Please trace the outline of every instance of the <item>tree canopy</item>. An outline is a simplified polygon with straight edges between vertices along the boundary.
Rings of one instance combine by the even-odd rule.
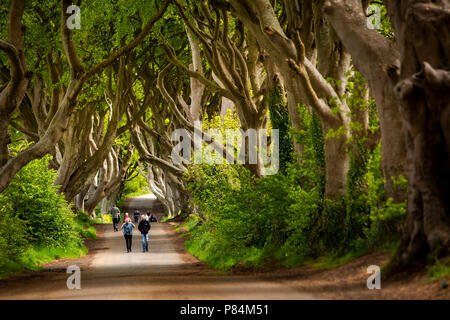
[[[193,235],[189,245],[193,253],[204,254],[212,264],[230,266],[240,260],[256,261],[276,253],[288,264],[328,252],[341,255],[351,250],[371,250],[400,242],[390,267],[397,270],[429,255],[448,256],[450,237],[450,148],[449,91],[450,81],[449,0],[438,1],[296,0],[174,0],[104,1],[8,0],[0,4],[0,192],[4,193],[22,169],[47,156],[57,191],[76,209],[94,215],[97,207],[104,213],[117,198],[126,181],[140,175],[164,206],[168,216],[190,216]],[[255,145],[270,147],[253,159],[251,132],[264,132],[269,136],[255,135]],[[178,135],[181,128],[191,143],[181,153]],[[231,130],[247,131],[248,135],[229,140]],[[79,19],[79,28],[68,25],[68,19]],[[280,169],[267,176],[269,165]],[[243,160],[230,162],[230,157]]]

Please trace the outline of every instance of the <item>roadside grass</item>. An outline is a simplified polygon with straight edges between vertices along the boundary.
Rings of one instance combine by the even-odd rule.
[[[166,222],[171,220],[175,217],[171,217],[164,215],[161,219],[160,221],[162,222]]]
[[[196,257],[201,261],[205,262],[214,269],[218,269],[222,271],[226,271],[232,268],[236,263],[235,257],[223,256],[219,251],[213,252],[205,250],[200,242],[196,242],[189,240],[185,242],[185,247],[188,253]]]
[[[90,223],[91,225],[98,224],[111,224],[112,222],[112,218],[110,214],[107,213],[98,215],[97,216],[95,219],[90,219]]]
[[[58,259],[71,258],[79,258],[87,254],[88,250],[84,245],[73,244],[64,248],[58,247],[42,247],[35,245],[33,245],[26,250],[16,261],[8,261],[3,268],[3,272],[0,276],[0,279],[4,279],[10,275],[24,271],[34,271],[43,270],[42,265]]]
[[[330,255],[323,256],[313,261],[306,263],[313,267],[319,269],[331,269],[339,267],[346,264],[347,263],[364,255],[368,252],[365,251],[354,251],[348,253],[341,257],[337,257]]]
[[[186,233],[188,233],[196,227],[199,222],[199,218],[198,217],[194,215],[190,215],[183,223],[178,223],[177,222],[176,227],[182,230]]]
[[[77,241],[70,244],[65,247],[61,247],[43,246],[32,244],[16,259],[13,261],[8,261],[3,265],[0,279],[3,279],[13,274],[25,271],[33,271],[42,270],[42,265],[59,259],[76,258],[80,258],[88,253],[88,249],[81,241]],[[86,213],[80,211],[75,219],[75,225],[77,231],[83,239],[97,239],[97,233],[94,224],[107,223],[100,219],[89,219]]]
[[[230,251],[225,255],[223,251],[219,250],[212,250],[210,245],[211,239],[211,234],[201,234],[195,239],[191,238],[185,242],[185,249],[192,255],[205,262],[213,268],[225,271],[229,270],[235,267],[264,268],[280,267],[289,268],[298,267],[302,265],[308,265],[314,268],[321,269],[331,269],[339,267],[365,255],[376,252],[385,251],[394,252],[398,245],[398,241],[387,243],[377,247],[370,247],[366,245],[355,245],[355,248],[342,255],[328,253],[313,259],[305,259],[305,257],[300,255],[288,255],[284,253],[275,245],[267,245],[262,248],[250,247],[243,251]],[[199,220],[197,216],[192,215],[182,223],[177,223],[173,225],[174,229],[184,235],[192,235],[192,231],[198,226]],[[436,275],[444,274],[448,274],[450,268],[439,265],[432,270]],[[171,219],[165,219],[166,222]]]
[[[342,256],[337,256],[330,254],[325,255],[321,256],[316,259],[305,262],[314,268],[321,269],[331,269],[339,267],[365,255],[377,252],[384,251],[388,251],[394,253],[398,246],[398,241],[394,241],[389,244],[385,244],[376,248],[369,249],[364,246],[354,249],[348,252]]]
[[[88,214],[86,212],[80,211],[79,211],[76,216],[75,220],[78,230],[82,236],[87,237],[89,238],[89,234],[86,235],[82,234],[84,229],[91,229],[91,233],[96,229],[91,226],[98,224],[108,224],[112,223],[112,218],[110,214],[103,214],[97,215],[97,217],[93,219],[89,218]]]
[[[428,270],[428,282],[431,282],[445,278],[449,276],[450,276],[450,257],[448,257],[441,260],[437,260],[435,264],[427,268]]]
[[[169,215],[166,214],[162,216],[160,220],[162,222],[166,222],[176,219],[174,218],[179,218],[179,216],[178,215],[174,215],[174,214],[169,216]]]
[[[224,255],[223,250],[217,249],[212,249],[209,246],[208,235],[203,235],[200,239],[192,240],[192,239],[185,241],[185,248],[188,253],[196,257],[201,261],[203,261],[213,268],[224,272],[238,266],[251,267],[260,267],[264,265],[265,260],[273,255],[273,251],[269,248],[264,249],[253,247],[249,248],[245,252],[237,251],[231,251],[231,253]],[[183,235],[191,235],[191,231],[196,228],[200,221],[196,215],[191,215],[182,223],[178,223],[174,224],[174,229],[178,232],[182,232]]]

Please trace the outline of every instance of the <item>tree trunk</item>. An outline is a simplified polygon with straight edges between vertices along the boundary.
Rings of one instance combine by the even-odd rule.
[[[365,78],[375,99],[380,121],[381,137],[382,143],[381,148],[383,173],[385,178],[385,190],[388,197],[392,197],[396,203],[406,200],[406,194],[401,190],[396,190],[393,185],[392,177],[407,176],[406,151],[404,131],[399,109],[399,102],[395,99],[389,75],[397,64],[399,54],[393,43],[374,30],[366,28],[366,17],[360,0],[329,0],[324,3],[323,9],[334,30],[352,56],[352,61]]]
[[[8,146],[11,142],[10,135],[8,129],[12,116],[20,105],[25,95],[27,87],[31,77],[31,73],[27,69],[24,54],[24,46],[23,35],[24,27],[22,24],[22,18],[25,6],[24,1],[19,1],[13,0],[11,3],[8,24],[8,42],[0,39],[0,50],[4,52],[8,58],[10,66],[10,78],[8,84],[0,91],[0,168],[8,162],[10,156]],[[7,178],[0,174],[0,181]],[[5,189],[0,187],[0,192]]]
[[[396,33],[397,44],[401,53],[401,71],[392,75],[392,81],[396,84],[394,91],[401,103],[401,113],[407,132],[409,166],[408,205],[405,225],[401,244],[390,265],[390,271],[397,270],[418,259],[423,259],[430,252],[438,256],[449,254],[450,242],[450,92],[450,14],[450,0],[427,2],[422,0],[392,0],[385,2]]]
[[[123,184],[121,184],[114,192],[105,198],[101,201],[101,213],[104,214],[108,213],[112,206],[119,200],[119,196],[123,187]]]
[[[342,137],[328,141],[325,145],[327,174],[326,196],[332,198],[346,194],[346,177],[349,165],[349,158],[346,154],[345,142],[341,140],[348,136],[349,111],[347,106],[342,102],[334,89],[326,81],[311,62],[305,56],[305,47],[299,38],[296,44],[285,35],[269,0],[254,0],[242,1],[230,0],[232,13],[242,20],[245,25],[258,41],[259,45],[265,49],[276,63],[284,82],[285,87],[288,93],[288,109],[294,129],[301,128],[301,121],[298,109],[298,104],[303,103],[316,111],[322,123],[324,129],[332,129],[336,131],[342,127]],[[331,110],[330,100],[338,101],[338,115],[334,114]],[[299,146],[295,145],[295,150],[301,150]]]
[[[325,194],[326,199],[336,199],[340,196],[346,194],[347,179],[347,175],[349,168],[349,161],[350,159],[349,154],[346,150],[346,142],[349,137],[349,130],[345,130],[345,133],[341,134],[334,138],[325,138],[325,157],[326,171]],[[336,130],[338,128],[332,128],[326,125],[323,125],[323,133],[325,137],[330,128]]]

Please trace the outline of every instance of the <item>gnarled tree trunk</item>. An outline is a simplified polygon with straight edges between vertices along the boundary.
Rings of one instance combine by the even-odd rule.
[[[433,1],[413,0],[388,0],[386,4],[396,33],[397,44],[400,49],[401,71],[392,75],[392,80],[396,85],[394,90],[401,103],[401,113],[407,132],[408,152],[410,171],[409,176],[407,216],[401,244],[390,266],[391,271],[401,268],[415,260],[424,258],[426,254],[431,252],[439,256],[449,254],[450,246],[450,46],[450,0]]]
[[[405,137],[399,109],[399,104],[394,96],[389,78],[389,74],[397,64],[399,53],[394,43],[384,37],[376,31],[368,29],[366,25],[366,17],[363,10],[365,6],[360,0],[329,0],[324,3],[324,11],[334,30],[352,56],[352,61],[365,78],[375,99],[380,120],[382,164],[383,173],[386,180],[385,185],[386,194],[397,202],[404,201],[407,195],[401,190],[395,190],[392,178],[402,175],[406,177],[407,173]]]

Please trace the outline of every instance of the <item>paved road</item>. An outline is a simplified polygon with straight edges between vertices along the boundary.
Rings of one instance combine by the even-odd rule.
[[[66,284],[66,279],[70,276],[66,272],[66,266],[79,262],[84,263],[83,259],[73,260],[65,260],[59,268],[48,268],[46,272],[41,272],[21,278],[0,282],[0,299],[155,299],[313,299],[311,295],[296,290],[284,284],[278,282],[260,278],[255,275],[227,275],[209,268],[184,252],[176,244],[176,235],[168,223],[153,223],[150,233],[149,252],[143,254],[141,246],[140,235],[138,231],[134,231],[132,253],[127,253],[122,232],[114,232],[112,226],[108,225],[100,239],[101,246],[91,258],[89,265],[81,270],[81,290],[68,290]],[[129,208],[142,207],[150,201],[157,201],[146,197],[138,197],[131,200]]]

